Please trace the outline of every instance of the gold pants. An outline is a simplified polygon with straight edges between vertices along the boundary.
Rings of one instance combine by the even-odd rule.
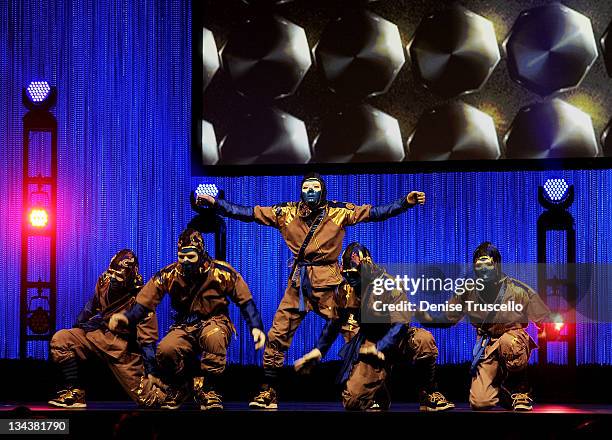
[[[93,332],[86,332],[79,328],[59,330],[51,339],[50,352],[52,360],[57,363],[72,358],[83,361],[95,355],[105,362],[111,370],[118,381],[131,398],[137,403],[144,406],[155,406],[164,400],[166,394],[146,377],[141,354],[132,352],[127,349],[127,341],[102,330],[97,330]]]
[[[234,328],[228,317],[224,316],[217,316],[194,325],[172,328],[159,344],[157,350],[157,359],[159,367],[164,377],[181,381],[186,380],[198,363],[198,356],[201,373],[208,375],[221,375],[225,369],[227,350]],[[199,372],[195,372],[196,376],[200,376]]]
[[[386,384],[392,364],[389,360],[382,361],[374,356],[361,356],[353,367],[342,394],[343,406],[348,410],[365,410],[375,401],[384,409],[390,406],[390,396]],[[425,329],[413,327],[399,348],[399,360],[407,359],[413,361],[428,358],[437,358],[438,350],[433,335]],[[366,347],[376,344],[372,341],[366,340],[362,346]]]
[[[305,299],[308,311],[300,311],[299,307],[300,301],[298,289],[292,285],[289,284],[274,316],[272,326],[268,333],[263,356],[263,364],[264,370],[271,369],[282,368],[285,361],[285,353],[289,348],[296,331],[310,309],[325,319],[332,319],[336,317],[335,305],[334,301],[335,287],[323,290],[314,290],[311,299]]]
[[[502,365],[507,372],[513,373],[520,371],[527,367],[531,351],[530,338],[526,331],[522,329],[508,330],[499,338],[491,341],[485,350],[484,358],[480,362],[471,383],[469,398],[470,405],[474,409],[480,410],[492,408],[499,403],[499,390],[503,380]]]

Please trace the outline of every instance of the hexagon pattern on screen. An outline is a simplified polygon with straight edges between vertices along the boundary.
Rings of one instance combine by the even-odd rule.
[[[611,119],[607,126],[604,130],[602,134],[602,138],[601,139],[603,148],[603,152],[605,156],[612,156],[612,121]]]
[[[332,116],[323,121],[323,127],[313,144],[313,161],[318,162],[394,162],[401,161],[405,156],[399,125],[396,119],[377,109],[367,105],[362,105],[347,109]]]
[[[422,20],[408,48],[415,73],[424,85],[435,93],[443,97],[451,97],[481,89],[500,59],[500,54],[493,24],[487,19],[460,6],[456,6],[429,15]]]
[[[601,43],[603,51],[603,55],[605,63],[606,68],[609,76],[612,77],[612,21],[608,26],[603,36],[602,35]]]
[[[554,99],[523,107],[516,116],[505,138],[506,154],[508,158],[534,159],[561,158],[594,157],[599,154],[599,148],[590,116],[579,109],[559,99]]]
[[[299,85],[312,63],[310,51],[304,29],[284,18],[273,16],[259,15],[253,18],[249,19],[231,33],[227,42],[221,51],[222,64],[231,77],[238,92],[246,96],[268,98],[279,98],[293,94]]]
[[[408,140],[409,160],[427,160],[425,161],[480,159],[496,159],[502,156],[493,119],[487,114],[472,106],[462,103],[448,103],[440,106],[424,113],[419,120],[415,130]]]
[[[546,96],[555,92],[568,90],[578,86],[597,58],[597,46],[589,18],[559,3],[552,3],[523,11],[515,22],[505,43],[509,73],[513,80],[541,96]]]
[[[346,13],[327,24],[314,51],[318,66],[330,89],[340,95],[361,98],[383,94],[388,90],[405,61],[404,51],[399,31],[396,25],[371,12],[364,10],[354,10]]]
[[[233,121],[228,134],[221,143],[220,150],[221,158],[219,164],[256,164],[295,163],[300,164],[309,162],[311,156],[308,138],[305,125],[301,120],[289,114],[273,108],[261,107],[247,113],[240,115]]]
[[[209,122],[205,120],[201,120],[202,146],[202,160],[204,164],[208,165],[212,165],[216,164],[219,160],[219,150],[216,136],[213,125]]]
[[[216,43],[213,35],[211,31],[205,28],[203,30],[203,87],[205,90],[220,66]]]
[[[560,158],[612,156],[612,127],[612,85],[612,2],[575,0],[566,5],[555,1],[513,2],[505,0],[421,1],[377,0],[206,0],[194,22],[194,36],[203,28],[203,83],[198,63],[193,92],[195,99],[192,122],[192,157],[202,157],[199,165],[346,163]]]

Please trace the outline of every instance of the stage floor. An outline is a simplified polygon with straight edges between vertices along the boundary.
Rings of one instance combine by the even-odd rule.
[[[439,383],[444,384],[444,393],[458,405],[455,410],[439,413],[421,413],[413,400],[416,388],[410,367],[395,369],[391,384],[393,405],[387,412],[346,412],[339,401],[341,389],[332,385],[337,374],[338,364],[331,362],[320,365],[311,376],[297,376],[289,367],[282,372],[279,388],[283,391],[279,410],[249,410],[247,400],[256,392],[262,373],[259,367],[229,365],[220,388],[225,398],[225,410],[221,412],[203,412],[188,402],[178,411],[140,409],[125,399],[125,394],[105,366],[93,363],[84,369],[84,385],[88,395],[89,408],[81,410],[54,409],[47,406],[45,399],[54,394],[56,384],[61,379],[47,361],[0,361],[0,376],[5,378],[0,389],[0,419],[16,418],[45,420],[68,419],[70,427],[70,438],[188,439],[193,438],[238,438],[238,433],[246,432],[245,438],[267,438],[273,440],[291,440],[308,436],[315,440],[371,437],[375,440],[390,440],[413,437],[462,439],[466,437],[481,440],[480,436],[494,436],[495,440],[589,438],[609,438],[612,429],[612,367],[592,366],[570,369],[553,366],[533,369],[529,373],[534,384],[536,404],[532,413],[514,413],[500,409],[488,412],[473,412],[465,401],[469,388],[468,365],[441,365],[438,370]]]
[[[194,404],[186,403],[177,411],[141,409],[134,404],[126,401],[116,402],[88,402],[87,409],[67,409],[51,407],[44,402],[14,403],[0,403],[0,411],[12,411],[16,410],[29,411],[33,413],[44,412],[76,413],[87,412],[128,412],[161,413],[167,414],[174,413],[205,413],[197,408]],[[251,413],[266,412],[342,413],[355,414],[344,410],[340,402],[281,402],[278,409],[272,410],[250,409],[247,402],[224,402],[224,412],[247,412]],[[583,414],[612,415],[612,405],[590,404],[536,404],[533,411],[529,413],[523,413],[519,415],[540,414]],[[435,415],[458,413],[466,413],[482,415],[489,414],[500,414],[515,415],[516,413],[499,408],[489,411],[472,411],[467,403],[457,403],[456,408],[451,411],[441,412]],[[378,412],[383,414],[394,413],[420,413],[417,403],[394,403],[388,411]]]
[[[459,403],[453,411],[434,413],[419,413],[417,403],[394,403],[388,412],[346,412],[339,402],[281,402],[279,410],[249,410],[247,402],[225,402],[225,411],[205,412],[188,403],[176,411],[140,409],[128,402],[90,401],[87,409],[68,410],[48,407],[45,403],[36,402],[19,404],[11,403],[0,404],[0,420],[9,418],[46,420],[69,419],[71,438],[87,438],[172,439],[217,436],[236,437],[237,433],[247,433],[249,438],[274,437],[290,440],[308,435],[314,439],[325,438],[344,438],[348,435],[361,437],[373,435],[378,440],[390,440],[396,436],[407,437],[417,435],[456,438],[478,438],[478,434],[494,436],[496,440],[532,438],[545,439],[608,438],[612,428],[612,405],[590,404],[538,404],[531,413],[516,413],[500,409],[484,412],[473,412],[467,403]]]

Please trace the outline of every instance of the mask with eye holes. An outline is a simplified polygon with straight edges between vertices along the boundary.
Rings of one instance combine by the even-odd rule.
[[[189,279],[201,273],[203,268],[210,259],[210,255],[206,252],[201,234],[196,230],[188,228],[181,233],[178,243],[178,261],[182,268],[184,276]]]
[[[501,255],[498,249],[490,242],[482,242],[476,249],[473,255],[473,266],[474,272],[477,278],[482,280],[485,286],[493,286],[500,280],[502,275],[501,268]]]
[[[313,172],[304,176],[301,183],[301,200],[311,209],[316,209],[324,205],[326,201],[327,194],[325,182],[319,174]]]
[[[109,291],[111,303],[115,295],[119,295],[128,290],[142,286],[143,282],[142,277],[139,272],[139,263],[136,255],[131,249],[122,249],[113,256],[106,271],[106,275],[110,278]]]
[[[365,246],[357,242],[353,242],[348,245],[342,255],[342,275],[347,283],[358,291],[361,289],[362,281],[370,282],[375,278],[380,275],[380,269],[373,263],[370,252]]]

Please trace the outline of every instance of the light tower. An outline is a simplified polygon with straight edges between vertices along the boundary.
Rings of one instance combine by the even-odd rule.
[[[21,255],[20,304],[20,336],[19,355],[23,360],[31,351],[29,342],[44,341],[43,349],[47,351],[48,343],[55,330],[56,320],[57,281],[56,277],[57,181],[57,120],[50,110],[55,104],[57,95],[55,87],[50,86],[47,81],[32,81],[23,91],[23,104],[28,110],[23,118],[23,213]]]

